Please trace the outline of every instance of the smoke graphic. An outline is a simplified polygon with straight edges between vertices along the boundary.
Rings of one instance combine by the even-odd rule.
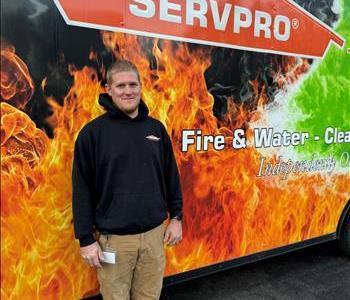
[[[222,124],[227,117],[229,102],[232,101],[237,106],[241,106],[247,111],[255,111],[262,93],[266,94],[267,98],[267,103],[273,102],[278,91],[283,87],[278,82],[278,76],[289,71],[285,67],[288,63],[290,69],[294,68],[299,60],[289,61],[288,56],[284,56],[278,55],[222,48],[217,48],[213,51],[212,58],[212,64],[207,70],[205,74],[208,89],[215,99],[213,111],[214,114]],[[339,19],[339,15],[332,9],[336,6],[335,0],[295,0],[298,4],[329,26],[334,26],[335,22]],[[257,84],[257,88],[254,88],[253,81]],[[312,60],[309,59],[307,63],[312,64]],[[228,124],[234,127],[235,124]]]

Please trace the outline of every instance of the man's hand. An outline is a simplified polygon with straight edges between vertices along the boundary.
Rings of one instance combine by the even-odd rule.
[[[98,267],[98,268],[102,267],[101,264],[102,261],[103,263],[103,256],[101,248],[97,241],[92,244],[87,246],[81,247],[80,250],[81,255],[87,264],[91,267]]]
[[[170,246],[175,245],[181,241],[182,239],[182,222],[176,219],[171,219],[168,226],[167,227],[165,232],[164,241],[166,243]]]

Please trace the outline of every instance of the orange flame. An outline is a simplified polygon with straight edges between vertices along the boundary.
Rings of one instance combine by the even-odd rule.
[[[283,180],[272,178],[262,179],[256,177],[259,155],[254,149],[234,150],[229,148],[221,151],[195,152],[192,148],[186,153],[181,152],[181,130],[202,128],[203,134],[223,134],[228,137],[232,135],[232,129],[246,123],[249,118],[260,118],[257,114],[238,107],[231,101],[226,127],[220,127],[212,112],[213,98],[207,91],[203,73],[210,64],[210,50],[190,50],[185,44],[154,40],[115,33],[103,32],[102,37],[106,46],[118,58],[128,58],[139,67],[143,84],[143,98],[149,107],[152,115],[163,122],[171,136],[181,176],[184,198],[184,240],[179,246],[166,248],[167,258],[166,275],[171,275],[325,234],[334,232],[342,209],[350,195],[347,186],[350,176],[336,175],[326,178],[320,175],[307,175]],[[47,99],[54,112],[49,121],[54,129],[54,139],[50,140],[25,114],[5,103],[1,103],[1,175],[1,236],[2,240],[1,295],[5,299],[21,298],[74,299],[95,293],[98,288],[95,272],[84,265],[80,257],[77,243],[73,242],[70,176],[74,141],[83,124],[103,113],[96,100],[103,89],[98,81],[96,71],[87,67],[77,71],[72,65],[70,71],[74,78],[74,83],[65,99],[63,107],[52,99]],[[143,44],[153,42],[152,54],[143,52]],[[264,91],[259,94],[258,105],[263,106],[267,99]],[[3,68],[5,73],[10,73],[12,69]],[[155,58],[157,64],[151,62],[151,55]],[[21,89],[17,87],[16,95],[21,93]]]
[[[167,249],[168,261],[166,271],[168,275],[190,270],[261,251],[326,234],[335,231],[340,214],[350,193],[346,187],[348,176],[341,175],[333,176],[331,180],[337,187],[337,191],[328,183],[328,179],[319,175],[307,175],[302,178],[292,178],[280,184],[280,179],[262,179],[256,177],[259,161],[259,154],[252,148],[236,151],[229,148],[220,152],[211,150],[205,153],[196,153],[192,147],[186,154],[181,152],[181,133],[183,129],[200,128],[204,134],[222,134],[232,137],[232,130],[245,124],[247,120],[259,118],[258,112],[249,112],[242,106],[238,107],[230,100],[226,127],[220,127],[212,112],[213,100],[205,85],[204,72],[210,64],[210,50],[195,50],[191,52],[185,44],[162,41],[161,45],[156,39],[153,45],[153,54],[157,63],[157,69],[152,71],[147,53],[141,51],[141,45],[150,41],[143,38],[117,33],[103,32],[102,37],[107,48],[114,53],[116,58],[125,58],[134,62],[141,72],[144,89],[143,97],[150,109],[152,115],[162,121],[171,135],[180,172],[183,190],[185,219],[184,224],[185,238],[179,246]],[[303,59],[285,58],[282,64],[282,70],[275,75],[280,87],[294,82],[308,70],[308,61]],[[258,83],[254,80],[252,84],[259,98],[257,102],[260,107],[267,103],[266,91],[257,92]],[[322,186],[323,192],[318,193]]]
[[[29,100],[32,96],[34,92],[34,84],[29,74],[27,67],[23,61],[16,55],[14,47],[8,46],[3,49],[3,45],[1,48],[1,102],[5,101],[18,108],[23,109]]]
[[[27,115],[6,103],[1,103],[1,227],[1,287],[1,296],[5,299],[43,298],[48,299],[74,299],[97,293],[98,287],[96,276],[81,260],[77,245],[74,241],[72,226],[70,177],[74,140],[82,125],[102,112],[95,101],[102,90],[94,70],[87,68],[78,71],[71,67],[71,72],[75,82],[65,100],[63,108],[52,99],[48,99],[53,109],[53,114],[49,121],[55,127],[53,140],[49,140],[44,132],[37,128]]]

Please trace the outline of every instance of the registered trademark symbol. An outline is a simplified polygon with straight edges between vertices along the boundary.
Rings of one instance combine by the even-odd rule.
[[[294,29],[298,29],[299,25],[299,20],[295,18],[292,20],[292,26]]]

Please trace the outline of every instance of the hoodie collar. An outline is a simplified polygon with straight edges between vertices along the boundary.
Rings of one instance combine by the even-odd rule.
[[[138,109],[138,115],[134,118],[129,117],[128,115],[123,112],[117,107],[114,104],[111,97],[106,93],[104,93],[99,95],[99,104],[104,107],[104,108],[111,117],[122,120],[139,121],[146,119],[148,115],[149,111],[145,103],[141,100]]]

